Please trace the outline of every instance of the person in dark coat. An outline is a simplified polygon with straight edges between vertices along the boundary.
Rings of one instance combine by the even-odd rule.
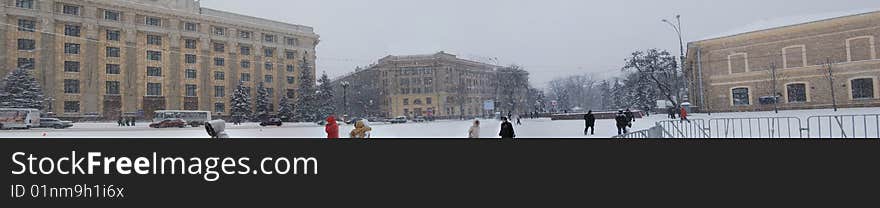
[[[502,117],[501,132],[500,130],[499,136],[503,139],[511,139],[515,138],[515,133],[513,127],[513,125],[509,122],[507,117]]]
[[[584,134],[587,135],[589,131],[589,135],[595,135],[595,116],[592,111],[588,111],[588,112],[584,117],[586,127],[584,131]]]
[[[516,121],[517,125],[522,125],[521,118],[522,117],[518,115]]]
[[[625,111],[620,110],[616,116],[615,118],[616,124],[618,131],[618,135],[629,133],[627,128],[630,124],[630,118],[629,120],[624,112]]]
[[[123,121],[122,117],[119,117],[117,121],[118,126],[121,126],[119,127],[123,126]]]
[[[135,118],[131,118],[130,122],[131,126],[136,126],[136,119]]]
[[[630,109],[626,109],[625,113],[626,117],[630,120],[629,121],[633,122],[635,121],[635,117],[633,113]]]
[[[668,111],[668,118],[671,119],[676,119],[676,115],[677,113],[675,108],[674,107],[670,107],[666,110]]]

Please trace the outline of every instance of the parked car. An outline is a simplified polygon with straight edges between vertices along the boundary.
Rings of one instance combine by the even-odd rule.
[[[173,128],[171,127],[185,128],[188,124],[185,120],[177,118],[168,118],[170,119],[165,119],[160,121],[151,123],[149,126],[151,128]]]
[[[400,116],[390,120],[390,123],[394,124],[403,123],[407,123],[407,118],[404,116]]]
[[[282,126],[283,121],[279,118],[271,118],[265,121],[262,121],[260,124],[260,126],[278,126],[278,127]]]
[[[350,125],[354,124],[359,121],[361,120],[365,120],[362,118],[355,118],[351,119],[345,122],[345,123]]]
[[[73,126],[73,123],[70,121],[63,121],[59,119],[55,118],[41,118],[39,128],[51,128],[60,129],[69,128]]]
[[[413,120],[413,122],[419,123],[421,122],[425,122],[427,121],[425,117],[419,116],[417,118],[416,116]]]

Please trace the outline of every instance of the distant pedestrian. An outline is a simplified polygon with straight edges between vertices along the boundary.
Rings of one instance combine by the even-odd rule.
[[[517,124],[518,125],[522,125],[521,119],[522,118],[518,115],[516,120]]]
[[[136,118],[131,118],[131,122],[130,122],[132,127],[136,126]]]
[[[339,134],[338,125],[334,116],[333,117],[332,115],[327,118],[327,122],[325,126],[325,130],[328,139],[339,139]]]
[[[630,121],[627,117],[623,110],[619,110],[615,118],[616,124],[616,126],[618,130],[618,135],[624,134],[628,133],[628,126],[631,126]]]
[[[123,118],[121,117],[119,117],[117,121],[118,126],[121,127],[123,126]]]
[[[682,121],[687,121],[688,123],[692,122],[688,119],[688,114],[687,110],[683,107],[681,107],[680,114],[681,114],[680,116]]]
[[[468,138],[471,139],[479,139],[480,137],[480,122],[479,120],[475,120],[472,126],[469,128],[468,133]]]
[[[513,125],[509,122],[507,117],[502,117],[501,120],[502,120],[501,129],[499,135],[502,139],[513,139],[515,138],[515,134],[514,130]]]
[[[676,113],[677,115],[676,108],[672,107],[668,107],[670,108],[667,108],[668,118],[671,119],[676,119]]]
[[[650,115],[650,107],[644,107],[644,112],[646,117],[649,117]]]
[[[626,109],[625,114],[627,118],[630,122],[634,122],[635,121],[635,117],[633,113],[630,109]]]
[[[592,114],[594,113],[590,110],[584,117],[585,122],[585,126],[584,135],[591,135],[595,135],[595,115]]]

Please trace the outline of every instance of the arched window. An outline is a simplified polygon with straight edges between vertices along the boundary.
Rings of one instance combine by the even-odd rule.
[[[851,89],[852,99],[875,99],[874,91],[875,93],[874,84],[874,80],[871,78],[860,78],[851,80]]]
[[[806,84],[802,83],[796,83],[792,84],[788,84],[786,87],[787,93],[787,99],[789,103],[804,103],[808,101],[807,96],[807,88]]]
[[[749,89],[747,88],[735,88],[731,90],[732,96],[732,104],[735,106],[746,106],[750,105],[750,100]]]

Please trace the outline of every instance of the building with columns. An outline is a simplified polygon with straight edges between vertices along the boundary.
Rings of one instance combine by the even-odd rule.
[[[250,87],[253,95],[261,81],[271,90],[275,106],[282,96],[294,97],[302,62],[314,67],[316,58],[315,49],[320,39],[311,27],[286,23],[201,7],[198,0],[3,0],[0,13],[0,74],[4,75],[16,67],[32,69],[35,76],[42,85],[48,101],[46,111],[54,112],[59,117],[72,118],[95,116],[107,119],[115,119],[122,115],[141,112],[149,119],[156,110],[200,110],[211,111],[216,115],[228,115],[232,93],[240,81]]]

